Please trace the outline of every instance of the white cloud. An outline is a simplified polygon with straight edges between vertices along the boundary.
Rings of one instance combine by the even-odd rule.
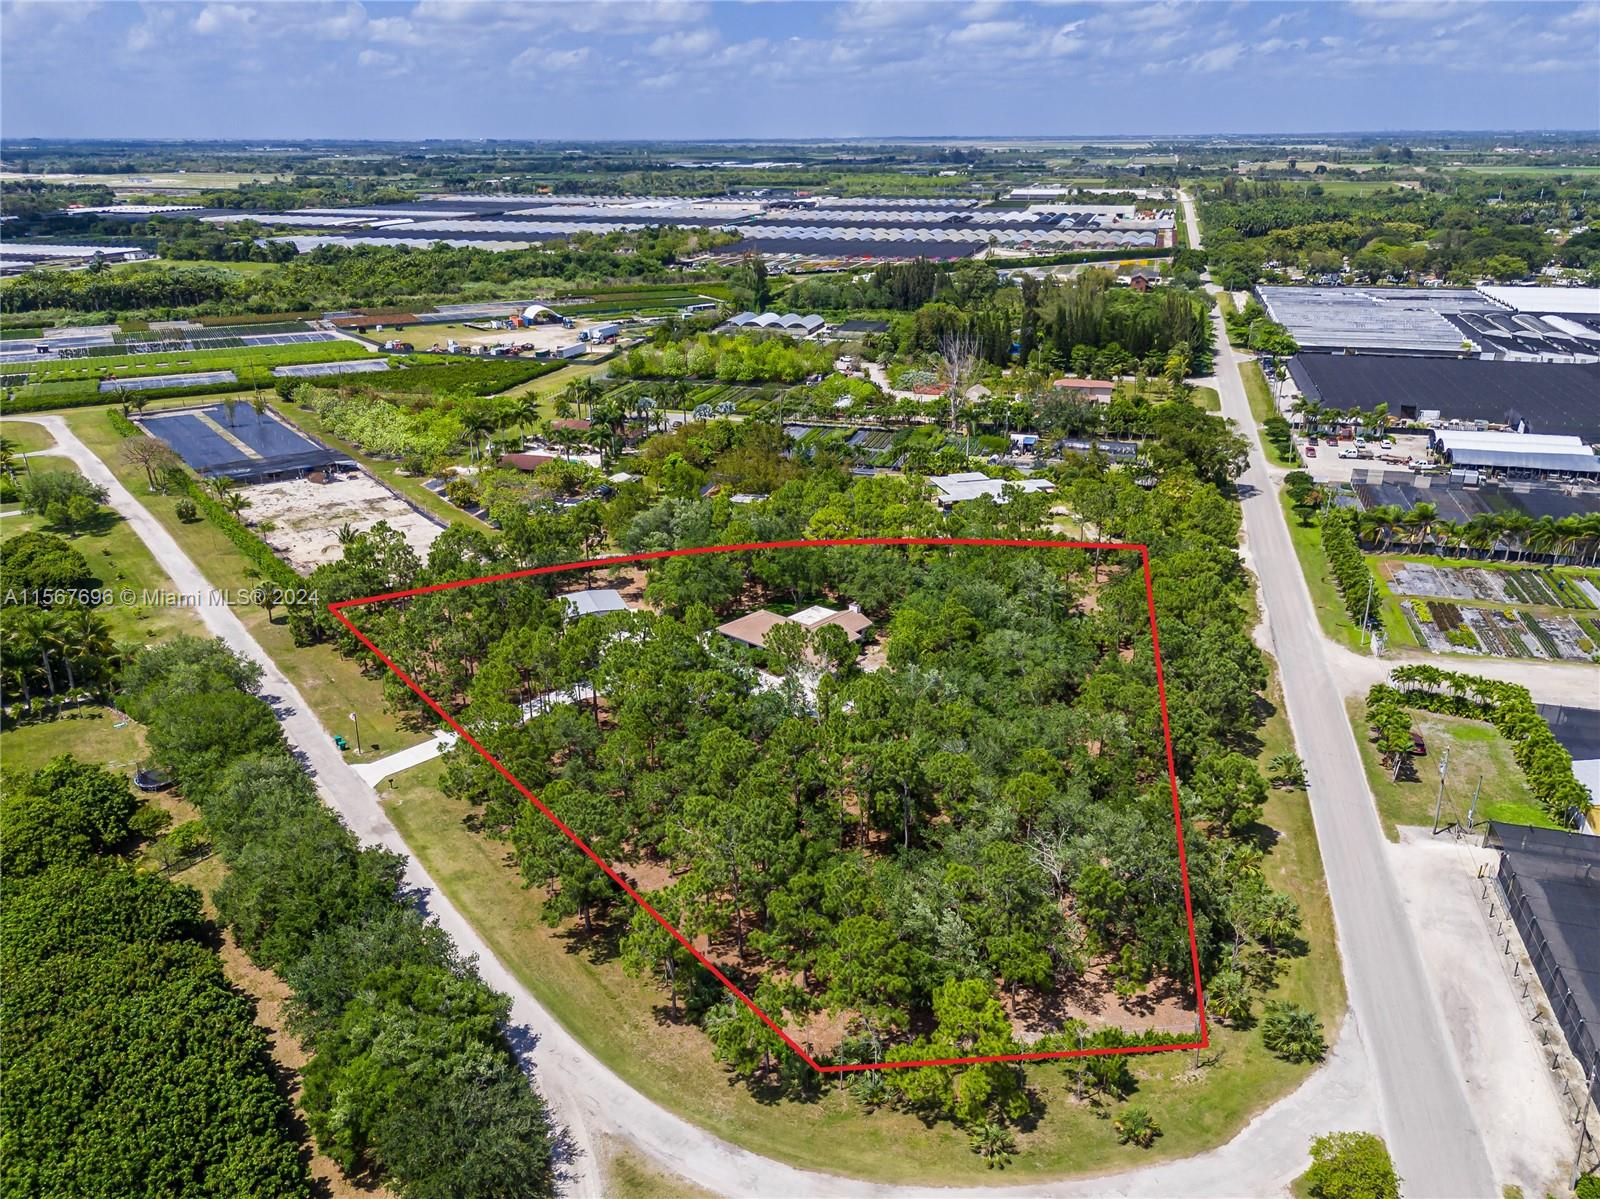
[[[1084,21],[1075,21],[1062,26],[1052,36],[1048,44],[1047,51],[1051,56],[1060,57],[1070,56],[1081,52],[1088,44],[1087,39],[1077,34],[1084,25]]]
[[[251,6],[240,4],[206,4],[194,19],[192,27],[196,33],[208,36],[228,34],[235,36],[254,27],[258,17],[259,10]]]
[[[1028,28],[1023,22],[1015,20],[990,20],[971,23],[950,33],[947,40],[953,45],[979,45],[1019,41]]]
[[[924,3],[919,0],[854,0],[834,11],[833,22],[838,29],[854,32],[868,32],[927,26],[934,21],[937,14],[949,12],[949,7],[935,3]]]
[[[1202,72],[1218,72],[1231,69],[1243,54],[1244,46],[1236,42],[1222,45],[1194,56],[1189,61],[1193,69]]]
[[[690,57],[706,54],[718,44],[719,37],[715,30],[705,27],[660,35],[649,44],[648,53],[657,57]]]
[[[369,49],[360,52],[357,57],[358,65],[367,68],[385,68],[395,66],[399,61],[398,56],[387,52]]]
[[[1288,24],[1297,23],[1304,20],[1308,14],[1307,10],[1300,9],[1289,12],[1280,13],[1267,22],[1263,28],[1263,32],[1272,32]]]
[[[587,62],[590,56],[590,50],[587,46],[551,52],[544,57],[544,66],[551,71],[566,71],[575,69]]]

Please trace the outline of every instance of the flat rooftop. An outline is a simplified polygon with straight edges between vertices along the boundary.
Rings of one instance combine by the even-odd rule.
[[[1290,373],[1303,395],[1328,406],[1369,411],[1386,402],[1392,415],[1416,419],[1425,411],[1438,411],[1442,420],[1480,421],[1511,425],[1526,420],[1529,433],[1575,434],[1590,446],[1600,441],[1600,364],[1509,362],[1402,355],[1302,353],[1290,360]]]

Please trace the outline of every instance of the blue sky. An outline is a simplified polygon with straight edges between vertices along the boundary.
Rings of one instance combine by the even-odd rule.
[[[1600,127],[1600,3],[1146,3],[1090,4],[950,2],[580,3],[561,0],[260,3],[5,0],[0,6],[0,131],[6,136],[200,137],[803,138],[846,136],[1096,134]]]

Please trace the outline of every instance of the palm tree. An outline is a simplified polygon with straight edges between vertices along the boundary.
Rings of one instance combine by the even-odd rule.
[[[49,610],[28,605],[11,618],[8,625],[30,652],[37,653],[51,701],[51,707],[55,706],[57,693],[51,661],[51,650],[55,643],[55,630],[53,620]]]
[[[1491,552],[1499,539],[1500,523],[1497,517],[1488,513],[1478,513],[1471,517],[1462,528],[1461,538],[1464,544],[1476,552]]]
[[[251,506],[251,501],[237,492],[231,492],[226,495],[224,502],[229,511],[236,519],[240,517],[243,510]]]
[[[1386,553],[1392,544],[1396,532],[1404,522],[1406,513],[1399,505],[1383,505],[1369,510],[1378,523],[1378,530],[1382,540],[1382,548]]]
[[[1506,546],[1506,560],[1509,561],[1513,544],[1517,547],[1519,560],[1525,555],[1524,543],[1534,523],[1533,517],[1521,512],[1512,512],[1500,516],[1500,523]]]
[[[30,630],[16,619],[8,619],[0,628],[0,643],[3,647],[3,659],[14,673],[21,694],[24,711],[32,713],[32,698],[30,686],[30,661],[35,651],[35,646]]]
[[[1569,564],[1577,555],[1578,548],[1585,540],[1584,516],[1572,515],[1560,519],[1556,522],[1557,540],[1557,551],[1560,557]]]
[[[1561,537],[1555,518],[1547,515],[1534,522],[1528,531],[1525,542],[1528,550],[1537,554],[1554,556],[1555,547],[1560,543]]]
[[[1414,548],[1420,550],[1433,526],[1438,521],[1438,508],[1436,504],[1425,502],[1416,505],[1404,516],[1403,521],[1406,527],[1413,530]]]
[[[972,1149],[984,1159],[988,1168],[1004,1168],[1010,1161],[1015,1148],[1015,1141],[1009,1130],[1002,1124],[989,1120],[985,1120],[971,1132]]]
[[[498,422],[493,414],[485,408],[478,408],[468,411],[462,415],[463,426],[470,440],[472,460],[476,460],[479,456],[483,441],[495,431]]]

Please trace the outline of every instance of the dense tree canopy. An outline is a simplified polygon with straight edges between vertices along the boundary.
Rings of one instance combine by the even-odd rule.
[[[0,1012],[7,1048],[3,1068],[3,1147],[7,1195],[310,1195],[306,1169],[287,1124],[288,1106],[272,1079],[263,1032],[253,1024],[251,1003],[230,987],[211,947],[197,892],[132,868],[115,853],[132,835],[130,820],[137,806],[125,778],[63,756],[9,787],[0,800],[0,832],[6,881],[0,917],[0,966],[7,979]]]

